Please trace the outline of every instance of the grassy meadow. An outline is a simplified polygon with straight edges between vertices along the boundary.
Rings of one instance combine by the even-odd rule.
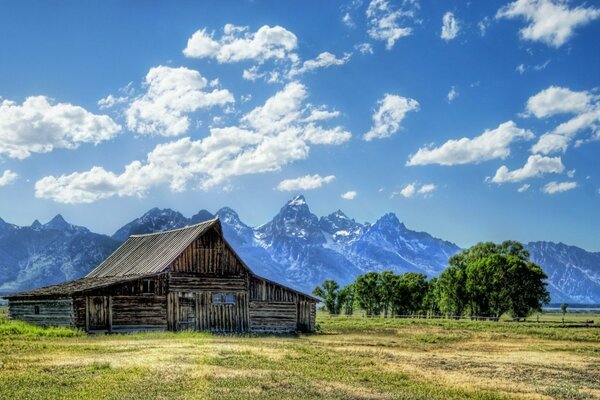
[[[600,314],[567,315],[569,323],[562,326],[560,314],[542,315],[539,322],[484,322],[436,320],[331,317],[319,314],[319,334],[294,336],[225,336],[202,333],[157,333],[89,336],[70,329],[42,329],[16,321],[7,321],[5,315],[0,315],[0,399],[311,399],[521,399],[600,399]],[[582,328],[575,322],[594,318],[596,325]]]

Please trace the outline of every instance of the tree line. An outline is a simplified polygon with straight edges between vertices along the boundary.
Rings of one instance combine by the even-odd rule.
[[[421,315],[471,316],[479,316],[497,319],[507,313],[516,318],[522,318],[540,310],[543,305],[549,303],[550,297],[546,287],[547,276],[540,267],[530,260],[530,254],[521,243],[514,241],[506,241],[499,244],[488,242],[478,244],[449,258],[448,267],[436,278],[428,279],[426,275],[414,272],[399,274],[390,271],[366,273],[357,277],[354,282],[343,287],[333,280],[327,280],[313,290],[313,294],[321,298],[326,309],[333,315],[343,314],[352,315],[355,310],[362,309],[368,316]]]

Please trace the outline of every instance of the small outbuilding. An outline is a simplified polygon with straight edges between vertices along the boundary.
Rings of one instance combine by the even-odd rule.
[[[316,305],[319,299],[254,274],[223,237],[219,218],[180,229],[150,234],[130,236],[117,250],[84,278],[7,296],[9,307],[9,317],[40,325],[77,327],[88,332],[121,332],[151,330],[181,331],[186,330],[221,332],[267,332],[271,333],[314,332]]]

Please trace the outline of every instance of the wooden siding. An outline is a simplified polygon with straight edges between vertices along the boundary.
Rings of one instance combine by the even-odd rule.
[[[74,326],[73,300],[68,297],[63,299],[29,300],[13,300],[9,301],[9,318],[16,319],[43,326]],[[39,314],[34,313],[37,306],[39,310]]]
[[[307,301],[300,301],[296,304],[298,305],[297,316],[297,327],[298,331],[303,332],[314,332],[315,328],[316,308],[316,303]]]
[[[170,273],[168,280],[169,291],[245,291],[247,286],[245,277],[241,276],[226,277],[218,276],[210,276],[193,274],[177,273]]]
[[[175,272],[186,272],[218,275],[239,276],[246,274],[247,271],[243,264],[223,239],[220,233],[216,228],[212,228],[203,235],[192,242],[172,263],[170,267],[170,271]]]
[[[250,331],[255,332],[267,332],[280,333],[293,332],[297,331],[297,305],[293,302],[269,302],[251,301],[249,304]]]
[[[167,329],[166,296],[161,296],[143,295],[141,296],[111,296],[110,300],[111,306],[112,325],[110,330],[151,329]]]
[[[262,279],[255,277],[251,277],[249,281],[250,291],[250,301],[263,301],[286,302],[295,302],[299,299],[297,293],[281,285]]]
[[[234,294],[234,304],[212,304],[212,297],[215,292],[205,291],[196,291],[194,292],[170,292],[167,297],[167,304],[168,326],[169,330],[177,331],[189,329],[201,331],[224,332],[243,332],[248,331],[249,321],[247,295],[245,291],[233,292],[228,292],[218,291],[218,293],[225,294]]]

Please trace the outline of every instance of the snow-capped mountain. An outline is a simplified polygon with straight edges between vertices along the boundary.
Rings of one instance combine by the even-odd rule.
[[[553,302],[567,302],[585,304],[591,303],[595,304],[600,303],[600,253],[593,253],[574,246],[569,246],[562,243],[540,242],[531,242],[526,245],[533,261],[542,267],[548,276],[548,286]]]
[[[5,293],[53,284],[83,276],[100,263],[118,247],[119,242],[107,236],[90,232],[87,228],[72,225],[65,221],[61,215],[57,215],[50,221],[43,225],[37,219],[31,226],[21,227],[6,223],[0,219],[0,293]]]
[[[339,210],[320,218],[313,214],[303,196],[296,196],[285,204],[273,219],[257,227],[252,227],[244,223],[233,209],[225,207],[213,214],[204,209],[189,218],[174,210],[154,208],[116,231],[112,237],[93,233],[85,228],[69,224],[60,215],[43,225],[36,220],[30,227],[20,227],[0,220],[0,294],[46,285],[83,276],[97,265],[131,234],[140,234],[178,228],[204,221],[218,216],[222,223],[224,235],[235,250],[255,273],[308,292],[326,279],[334,279],[341,284],[349,283],[363,272],[391,270],[399,273],[413,271],[436,277],[446,267],[448,258],[461,250],[458,246],[425,233],[410,230],[392,213],[385,214],[373,224],[356,222]],[[534,261],[543,267],[549,277],[549,287],[553,302],[588,303],[600,303],[600,253],[592,253],[576,247],[546,242],[533,242],[526,245]]]

